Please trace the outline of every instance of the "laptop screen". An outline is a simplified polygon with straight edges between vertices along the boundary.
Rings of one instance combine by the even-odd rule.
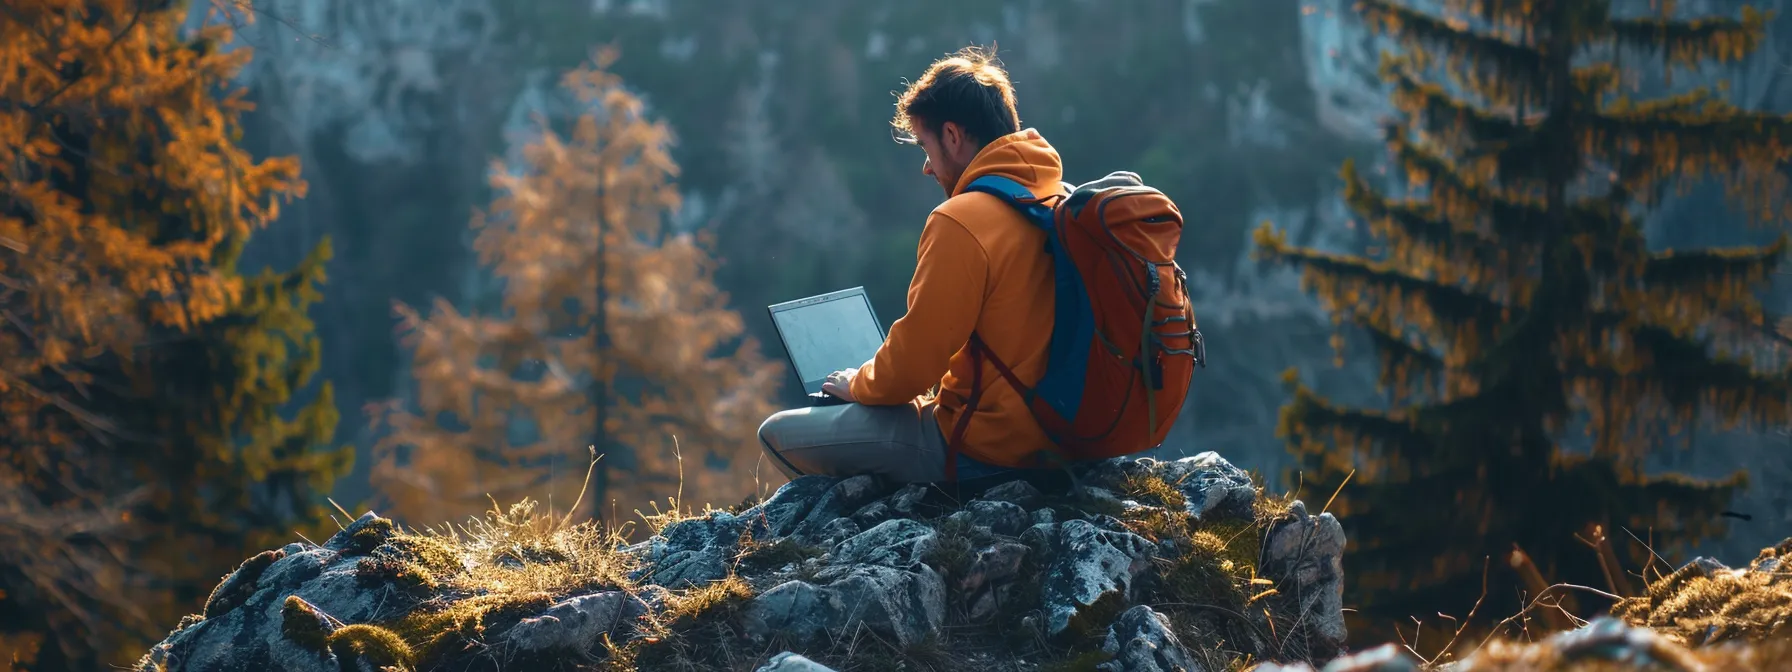
[[[807,393],[818,392],[827,375],[835,371],[860,366],[875,355],[883,340],[883,331],[862,289],[855,288],[769,307],[773,319],[796,372]]]

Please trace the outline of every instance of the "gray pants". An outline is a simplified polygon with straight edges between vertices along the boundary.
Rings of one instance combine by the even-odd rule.
[[[934,417],[935,404],[916,403],[894,406],[867,406],[854,403],[793,409],[774,414],[761,425],[758,434],[769,458],[790,479],[809,474],[842,477],[872,474],[897,483],[930,483],[944,480],[946,441]]]

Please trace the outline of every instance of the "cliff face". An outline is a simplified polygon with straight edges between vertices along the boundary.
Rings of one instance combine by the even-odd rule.
[[[138,669],[170,672],[257,669],[300,671],[466,669],[797,669],[825,663],[841,670],[920,669],[1036,670],[1061,662],[1112,670],[1231,669],[1247,660],[1326,661],[1342,648],[1342,528],[1329,514],[1312,515],[1302,503],[1265,498],[1245,473],[1211,452],[1176,461],[1116,460],[1083,475],[1083,485],[1053,496],[1016,480],[959,503],[941,488],[883,486],[872,478],[800,478],[754,506],[681,518],[647,516],[656,533],[635,544],[587,525],[564,525],[521,505],[450,532],[417,534],[368,512],[323,544],[296,543],[258,555],[222,581],[201,615],[191,616],[144,658]]]

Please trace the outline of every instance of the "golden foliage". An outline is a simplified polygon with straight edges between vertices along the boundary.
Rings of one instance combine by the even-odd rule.
[[[679,204],[669,128],[644,116],[641,103],[607,70],[612,54],[565,76],[564,87],[596,110],[579,118],[566,138],[550,130],[524,150],[521,171],[497,165],[491,183],[501,194],[489,215],[475,218],[476,250],[505,285],[499,315],[467,314],[440,300],[430,316],[400,305],[417,384],[416,409],[392,401],[375,412],[391,433],[375,447],[374,483],[408,519],[455,517],[478,511],[488,496],[513,499],[528,494],[561,493],[563,505],[579,493],[588,445],[628,447],[635,463],[625,471],[616,454],[603,454],[597,511],[606,516],[615,501],[629,507],[674,496],[732,504],[754,490],[755,426],[773,410],[769,397],[780,367],[766,361],[711,279],[716,265],[701,237],[669,231],[667,217]],[[727,462],[726,472],[708,467],[712,458]]]
[[[183,39],[184,7],[132,0],[33,0],[0,8],[0,424],[0,564],[18,605],[0,605],[0,631],[18,625],[50,634],[39,657],[79,668],[134,649],[204,598],[203,588],[274,527],[287,536],[296,521],[251,506],[255,493],[290,498],[301,529],[315,504],[308,496],[347,467],[348,452],[312,450],[334,427],[328,388],[293,420],[277,413],[316,370],[316,344],[305,309],[316,297],[326,248],[292,274],[246,278],[235,272],[236,257],[252,232],[278,217],[280,202],[305,192],[294,158],[255,159],[237,144],[239,115],[251,107],[229,84],[251,53],[216,49],[230,40],[230,27],[213,24]],[[5,613],[10,606],[32,615],[27,620]]]

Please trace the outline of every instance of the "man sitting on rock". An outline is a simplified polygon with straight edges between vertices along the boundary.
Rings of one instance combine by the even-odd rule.
[[[918,144],[926,154],[922,172],[938,181],[948,198],[928,216],[919,240],[917,267],[907,295],[907,314],[893,324],[875,357],[860,367],[832,373],[823,390],[852,403],[786,410],[768,418],[758,434],[771,460],[790,478],[808,474],[842,477],[871,473],[897,483],[946,481],[947,441],[968,401],[977,394],[976,410],[963,430],[956,467],[959,482],[984,481],[1021,467],[1023,457],[1053,447],[1016,389],[986,360],[974,359],[967,344],[974,331],[1025,385],[1033,385],[1044,375],[1054,318],[1053,270],[1044,232],[995,195],[965,190],[972,180],[985,175],[1008,176],[1040,197],[1066,192],[1059,153],[1034,129],[1021,129],[1010,79],[991,54],[971,47],[934,63],[899,98],[893,124],[908,144]],[[982,390],[970,390],[973,380],[981,381]]]

